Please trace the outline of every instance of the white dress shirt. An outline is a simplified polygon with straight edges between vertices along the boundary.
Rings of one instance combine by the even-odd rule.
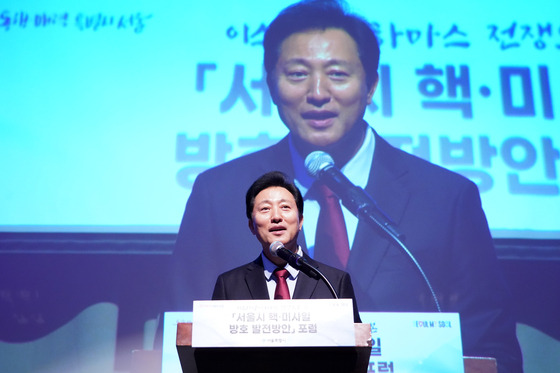
[[[274,295],[276,287],[277,282],[277,278],[273,274],[274,270],[279,267],[270,261],[262,252],[261,255],[264,267],[264,272],[267,282],[267,286],[270,299],[274,299]],[[290,298],[293,298],[293,296],[298,276],[300,271],[287,263],[284,268],[287,269],[290,275],[287,279],[287,283],[290,294]],[[300,246],[298,246],[297,254],[301,256],[304,254]]]

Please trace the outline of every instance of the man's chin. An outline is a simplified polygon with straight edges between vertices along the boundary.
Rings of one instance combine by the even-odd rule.
[[[321,151],[328,152],[333,151],[341,137],[334,136],[321,134],[316,136],[311,136],[304,138],[294,136],[296,146],[300,152],[304,155],[306,155],[314,151]]]
[[[304,158],[313,151],[322,151],[331,155],[338,167],[342,167],[348,160],[352,158],[362,144],[365,137],[367,126],[366,122],[362,121],[360,125],[353,126],[351,130],[345,134],[321,133],[314,133],[308,134],[304,137],[300,136],[294,132],[294,143],[300,155]]]
[[[286,241],[283,235],[278,235],[280,236],[273,236],[267,239],[267,242],[262,246],[266,246],[267,250],[269,248],[272,243],[279,241],[283,243],[283,245]]]

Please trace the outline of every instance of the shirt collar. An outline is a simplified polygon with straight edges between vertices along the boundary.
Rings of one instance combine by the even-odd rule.
[[[271,277],[274,271],[278,266],[272,262],[262,253],[261,254],[264,268],[264,272],[267,282]],[[291,266],[288,262],[284,268],[287,269],[290,274],[290,278],[295,279],[298,275],[300,271]],[[297,254],[300,256],[303,256],[303,251],[299,245],[298,246]]]

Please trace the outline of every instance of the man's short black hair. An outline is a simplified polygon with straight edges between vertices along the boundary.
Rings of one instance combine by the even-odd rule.
[[[325,30],[329,28],[341,29],[347,32],[357,44],[359,57],[366,74],[366,87],[371,88],[378,78],[377,70],[379,63],[379,46],[375,34],[367,21],[356,15],[347,12],[340,0],[305,0],[294,4],[282,10],[269,26],[265,34],[263,43],[264,49],[264,63],[267,74],[267,81],[271,89],[271,82],[272,74],[278,59],[282,42],[292,34],[312,30]]]
[[[260,177],[251,185],[246,194],[246,214],[248,219],[252,219],[252,213],[256,196],[262,191],[270,187],[281,187],[289,191],[294,197],[300,218],[303,214],[303,198],[300,191],[290,179],[283,173],[279,171],[273,171],[265,174]]]

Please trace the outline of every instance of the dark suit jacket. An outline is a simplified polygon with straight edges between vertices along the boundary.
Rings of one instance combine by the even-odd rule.
[[[509,311],[510,297],[500,271],[492,241],[476,185],[465,178],[393,147],[376,134],[375,152],[366,190],[395,222],[400,232],[404,234],[404,242],[423,268],[434,288],[444,312],[460,312],[464,355],[474,356],[492,356],[498,359],[501,371],[521,371],[521,356],[515,333],[515,323]],[[186,207],[177,240],[173,261],[174,298],[176,302],[171,307],[180,310],[192,310],[192,300],[209,298],[217,275],[248,262],[258,254],[255,238],[249,231],[245,214],[245,194],[251,183],[267,171],[278,170],[294,177],[287,137],[273,146],[226,163],[201,173],[196,180]],[[351,275],[360,311],[390,311],[417,312],[436,310],[430,294],[421,276],[408,257],[384,235],[360,220],[346,270]],[[299,244],[306,250],[302,232]]]
[[[270,299],[266,282],[263,263],[261,255],[255,260],[247,264],[224,273],[219,276],[216,282],[212,297],[213,300],[238,300],[261,299]],[[304,254],[304,257],[310,265],[318,269],[329,281],[340,299],[348,298],[353,300],[354,318],[354,322],[359,323],[361,321],[350,277],[348,273],[313,260],[308,256]],[[334,297],[329,288],[322,280],[312,278],[301,272],[297,278],[296,286],[294,290],[293,299],[333,299]]]

